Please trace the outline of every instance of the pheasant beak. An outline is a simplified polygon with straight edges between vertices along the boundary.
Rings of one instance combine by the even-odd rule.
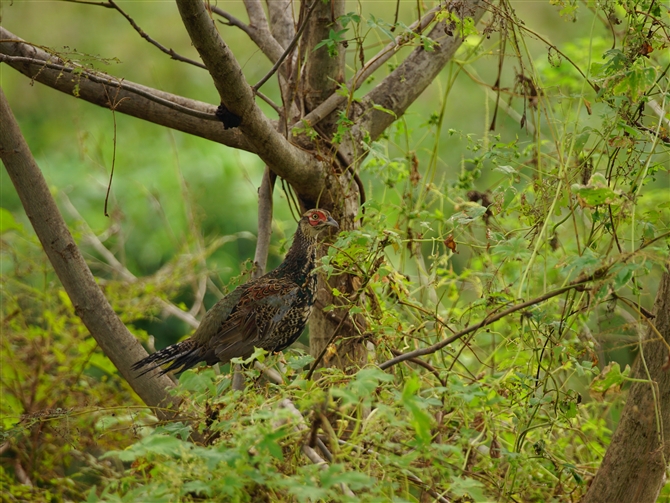
[[[339,229],[339,225],[337,221],[335,220],[330,216],[329,215],[327,219],[324,223],[324,225],[326,225],[336,228],[334,229]]]

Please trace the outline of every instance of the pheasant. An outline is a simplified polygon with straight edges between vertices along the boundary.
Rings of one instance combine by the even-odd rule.
[[[175,370],[184,371],[201,362],[211,365],[217,362],[226,363],[232,358],[250,356],[256,347],[275,352],[281,351],[291,345],[301,334],[311,313],[317,291],[317,279],[314,273],[317,248],[317,236],[328,227],[339,229],[339,225],[326,210],[312,209],[302,215],[291,246],[282,264],[272,271],[261,277],[241,285],[214,305],[206,314],[199,326],[190,338],[161,350],[135,363],[131,369],[143,375],[165,364],[170,365],[161,370],[162,374]]]

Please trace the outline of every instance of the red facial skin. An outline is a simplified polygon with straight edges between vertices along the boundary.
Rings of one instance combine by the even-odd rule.
[[[321,223],[326,222],[328,218],[326,214],[321,211],[317,210],[314,210],[309,217],[309,221],[310,225],[315,226]]]

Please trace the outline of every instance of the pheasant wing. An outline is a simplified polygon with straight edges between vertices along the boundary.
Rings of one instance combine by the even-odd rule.
[[[269,342],[274,331],[291,306],[291,299],[297,295],[298,286],[292,282],[283,280],[263,278],[264,282],[248,284],[241,295],[237,304],[225,321],[221,325],[215,336],[211,338],[209,344],[220,361],[227,362],[233,357],[245,357],[252,354],[255,346],[270,350],[274,349]]]

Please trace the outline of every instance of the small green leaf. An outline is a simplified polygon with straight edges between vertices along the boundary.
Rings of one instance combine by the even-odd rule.
[[[0,208],[0,234],[4,233],[10,230],[14,230],[23,231],[23,226],[16,222],[11,212],[4,208]]]

